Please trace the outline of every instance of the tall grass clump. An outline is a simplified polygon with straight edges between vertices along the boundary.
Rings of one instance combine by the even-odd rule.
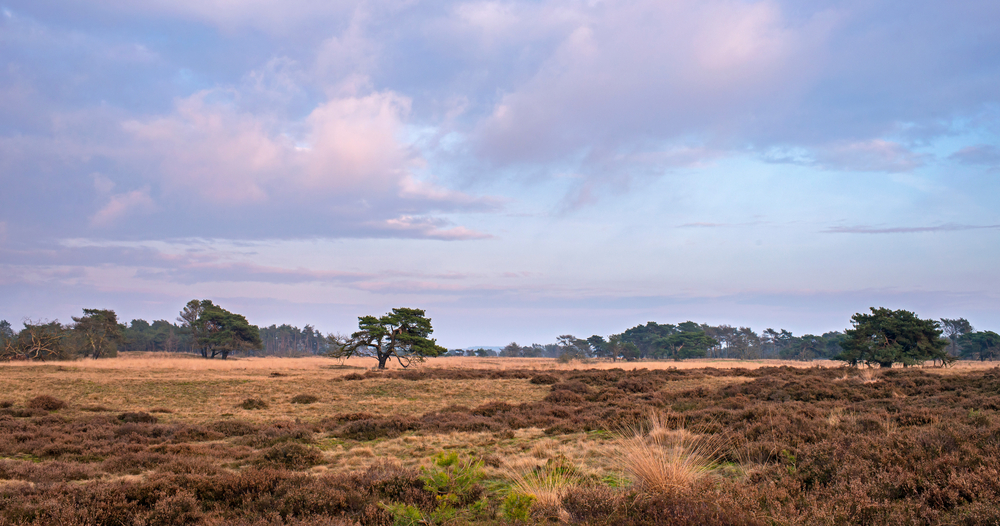
[[[558,507],[566,493],[581,484],[581,478],[575,468],[565,458],[549,459],[545,465],[531,467],[506,465],[505,474],[511,482],[510,493],[531,497],[531,501],[543,507]]]
[[[711,437],[690,432],[681,424],[675,430],[669,427],[666,417],[659,413],[652,412],[646,425],[634,425],[627,427],[618,444],[624,471],[642,491],[654,494],[673,492],[693,487],[696,483],[712,473],[715,461],[720,452],[717,441]]]

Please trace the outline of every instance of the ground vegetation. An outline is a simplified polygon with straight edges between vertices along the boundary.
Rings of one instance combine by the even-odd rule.
[[[940,368],[764,367],[598,368],[577,361],[562,366],[551,360],[517,368],[422,367],[381,371],[330,362],[287,359],[264,361],[151,360],[145,369],[138,358],[121,357],[92,363],[113,369],[27,364],[2,366],[9,393],[0,399],[0,524],[387,524],[819,524],[995,524],[1000,518],[995,503],[1000,497],[1000,368]],[[320,385],[325,388],[310,404],[292,401]]]

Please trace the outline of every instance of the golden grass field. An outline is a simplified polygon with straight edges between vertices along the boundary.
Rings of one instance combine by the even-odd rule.
[[[334,414],[365,412],[387,416],[414,416],[456,406],[474,407],[498,400],[513,404],[541,401],[549,392],[549,386],[532,384],[527,379],[413,380],[378,378],[347,382],[337,381],[346,374],[368,371],[375,363],[373,359],[336,360],[325,357],[206,359],[192,355],[125,353],[116,358],[54,363],[11,362],[0,364],[0,400],[11,400],[17,404],[42,394],[65,400],[71,405],[61,413],[67,416],[82,415],[101,408],[111,412],[152,412],[162,423],[205,423],[229,418],[258,422],[293,420],[313,422]],[[489,456],[505,458],[508,464],[522,465],[561,456],[604,476],[613,464],[612,439],[607,433],[581,433],[548,437],[539,428],[517,430],[513,436],[497,436],[491,433],[416,434],[362,444],[338,439],[319,440],[335,470],[361,470],[379,459],[393,458],[407,466],[427,463],[438,451],[459,449],[480,457]],[[804,362],[713,360],[696,360],[680,362],[597,362],[561,364],[551,358],[492,358],[448,357],[429,359],[415,368],[525,369],[543,371],[622,368],[631,369],[763,367],[784,364],[803,368]],[[669,388],[680,391],[701,386],[713,388],[749,379],[737,376],[675,381]],[[266,409],[246,410],[238,406],[246,398],[256,398],[267,402]],[[317,403],[293,405],[291,398],[303,394],[317,396]],[[320,465],[314,471],[321,472],[332,468]]]
[[[336,381],[347,374],[368,371],[376,363],[367,357],[338,360],[323,357],[206,359],[192,355],[172,354],[124,353],[116,358],[53,363],[21,362],[0,363],[0,398],[19,402],[44,393],[69,401],[73,407],[104,406],[116,411],[147,411],[164,408],[171,410],[161,419],[200,422],[231,416],[251,420],[298,419],[315,420],[329,414],[363,411],[385,415],[426,413],[454,405],[473,407],[493,400],[514,404],[542,399],[549,391],[546,385],[534,385],[523,379],[449,381],[431,380],[368,379],[349,383]],[[618,362],[592,361],[563,364],[548,358],[491,358],[445,357],[429,359],[412,367],[421,368],[562,371],[578,369],[670,369],[790,367],[841,367],[843,363],[834,361],[732,360],[708,360]],[[962,362],[947,368],[924,368],[942,374],[992,367],[992,362]],[[268,402],[268,409],[248,411],[235,406],[250,396]],[[304,393],[319,397],[319,402],[306,405],[289,403],[291,398]],[[730,382],[740,376],[712,379]],[[399,365],[391,361],[389,369],[399,369]],[[678,388],[690,388],[679,381]]]

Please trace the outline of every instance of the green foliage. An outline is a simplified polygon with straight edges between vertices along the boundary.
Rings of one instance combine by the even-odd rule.
[[[230,312],[208,300],[191,300],[181,312],[179,319],[191,332],[203,357],[212,359],[219,355],[225,360],[231,352],[245,352],[262,348],[262,342],[258,327],[249,324],[244,316]]]
[[[326,352],[328,356],[339,358],[354,356],[375,357],[378,361],[378,368],[383,369],[390,358],[395,357],[401,366],[407,367],[413,362],[420,362],[426,357],[438,356],[447,353],[446,349],[437,345],[435,340],[428,337],[433,331],[430,320],[422,309],[394,308],[392,312],[381,317],[367,316],[359,317],[359,330],[346,339],[338,336],[330,336],[331,351]]]
[[[488,507],[488,501],[484,498],[479,498],[484,490],[479,484],[484,477],[482,460],[460,459],[458,452],[440,452],[435,458],[433,467],[423,467],[420,478],[424,484],[424,489],[434,495],[436,506],[428,513],[414,506],[397,503],[384,503],[379,505],[392,514],[396,525],[443,524],[466,520],[484,513]]]
[[[72,331],[81,340],[84,351],[95,359],[103,357],[113,357],[117,355],[117,345],[124,342],[122,327],[118,322],[116,313],[112,310],[94,309],[83,309],[84,316],[72,318],[75,323]]]
[[[944,336],[949,339],[948,350],[949,354],[954,355],[960,354],[960,350],[961,344],[959,340],[965,335],[976,331],[967,319],[961,318],[953,319],[941,318],[940,323]]]
[[[512,491],[506,495],[500,508],[502,516],[508,520],[513,522],[526,523],[530,522],[531,516],[531,508],[536,500],[534,496],[518,492]]]
[[[963,358],[972,359],[978,359],[981,361],[992,360],[1000,356],[1000,335],[992,331],[978,331],[963,334],[957,339],[958,347]]]
[[[705,357],[708,349],[718,344],[716,340],[706,335],[704,331],[698,330],[685,330],[657,339],[654,343],[656,350],[654,356],[658,358],[665,357],[678,361],[683,359]]]
[[[24,328],[15,335],[8,324],[4,329],[0,346],[0,359],[7,360],[67,360],[75,357],[74,347],[70,332],[57,321],[44,323],[38,322],[24,321]]]
[[[559,349],[558,360],[562,363],[567,363],[572,360],[581,360],[591,357],[591,345],[587,340],[579,339],[572,335],[562,335],[557,338]]]
[[[796,456],[787,450],[782,449],[780,452],[787,471],[790,474],[795,474],[797,467],[797,460]]]
[[[156,320],[152,324],[142,319],[133,319],[130,324],[123,332],[125,341],[122,347],[123,350],[144,352],[175,352],[190,351],[195,344],[189,331],[166,320]]]
[[[497,354],[501,357],[539,357],[543,356],[545,351],[544,347],[538,344],[534,344],[530,346],[521,346],[515,342],[512,342],[505,347]]]
[[[423,468],[423,474],[421,478],[424,482],[426,490],[435,493],[439,503],[456,504],[462,501],[462,499],[473,493],[484,476],[482,469],[483,461],[470,459],[460,459],[457,452],[440,452],[435,458],[433,468]]]
[[[708,349],[719,345],[718,341],[707,334],[701,325],[691,321],[687,321],[676,325],[651,322],[628,329],[623,334],[609,337],[609,346],[619,355],[626,359],[649,358],[668,358],[676,360],[706,356]]]
[[[843,351],[835,358],[847,362],[852,365],[863,363],[869,365],[877,364],[881,367],[890,367],[895,363],[901,363],[905,366],[914,365],[930,360],[940,360],[945,364],[955,360],[944,351],[949,342],[941,337],[942,332],[935,320],[921,320],[914,313],[904,310],[893,310],[871,307],[871,314],[856,313],[852,318],[853,328],[846,331],[846,337],[841,344]]]
[[[669,324],[661,325],[651,321],[646,324],[633,327],[627,330],[620,335],[620,340],[624,343],[632,343],[636,348],[639,354],[634,358],[644,358],[649,357],[657,351],[656,341],[661,339],[677,332],[677,326]]]
[[[2,350],[7,342],[13,340],[15,336],[14,332],[10,323],[6,320],[0,320],[0,350]]]
[[[389,512],[393,517],[393,522],[394,526],[415,526],[427,523],[422,512],[416,506],[400,503],[380,503],[379,506]]]

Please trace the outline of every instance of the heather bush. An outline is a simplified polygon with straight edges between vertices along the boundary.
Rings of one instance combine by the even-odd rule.
[[[237,407],[247,410],[256,410],[265,409],[269,407],[267,403],[264,400],[256,398],[248,398],[244,400],[244,401],[237,405]]]
[[[316,402],[320,399],[318,397],[310,394],[300,394],[293,397],[290,402],[294,404],[311,404]]]
[[[149,423],[154,424],[158,422],[158,419],[154,416],[145,412],[127,412],[118,415],[118,420],[125,423]]]
[[[55,411],[63,408],[67,406],[66,402],[57,398],[47,395],[40,395],[27,401],[26,406],[30,409],[37,409],[47,411]]]
[[[255,463],[259,465],[271,465],[277,467],[285,467],[291,469],[305,469],[323,463],[323,457],[322,452],[315,448],[294,442],[281,442],[263,450],[256,456]]]
[[[420,424],[414,419],[402,417],[387,417],[385,418],[372,418],[349,421],[340,426],[331,433],[337,436],[357,440],[374,440],[380,438],[394,438],[407,431],[418,429]]]
[[[534,384],[543,385],[550,385],[559,382],[559,378],[551,374],[543,373],[534,376],[530,379],[530,383]]]

